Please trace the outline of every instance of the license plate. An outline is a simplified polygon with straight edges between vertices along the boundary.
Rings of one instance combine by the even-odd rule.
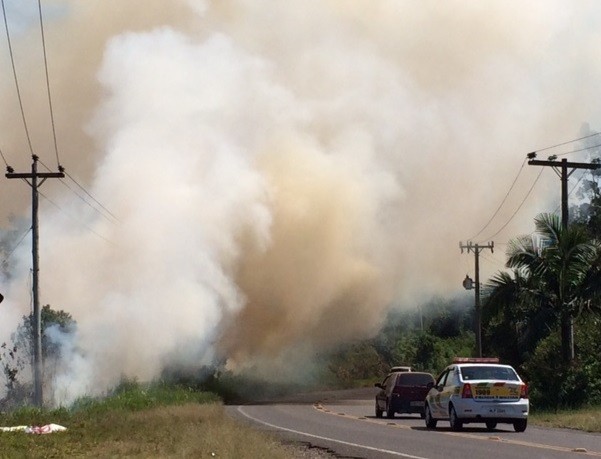
[[[491,407],[489,408],[488,409],[488,413],[493,414],[505,414],[506,412],[506,410],[502,408],[499,408]]]
[[[424,406],[424,402],[422,401],[413,401],[409,404],[412,406]]]

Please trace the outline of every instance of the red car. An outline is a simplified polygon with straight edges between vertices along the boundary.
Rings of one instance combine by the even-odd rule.
[[[395,413],[419,413],[422,418],[424,417],[424,402],[427,394],[433,386],[435,381],[432,374],[423,372],[392,372],[386,377],[382,383],[376,383],[374,386],[380,389],[375,398],[375,415],[380,418],[385,411],[388,418],[393,418]]]

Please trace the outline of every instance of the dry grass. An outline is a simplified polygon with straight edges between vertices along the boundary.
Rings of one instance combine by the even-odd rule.
[[[157,407],[135,412],[110,411],[93,419],[83,419],[74,425],[70,425],[67,432],[38,436],[18,432],[2,434],[2,446],[0,457],[5,458],[25,457],[30,458],[72,457],[93,458],[183,458],[187,457],[248,458],[290,458],[290,451],[279,443],[276,438],[237,423],[225,415],[223,406],[219,403],[199,404],[191,403],[186,405]]]

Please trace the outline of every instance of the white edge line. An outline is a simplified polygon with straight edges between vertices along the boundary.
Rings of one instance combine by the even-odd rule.
[[[241,405],[236,409],[244,416],[258,423],[271,427],[275,429],[297,434],[304,436],[315,438],[345,445],[369,450],[384,453],[390,454],[406,458],[415,459],[428,459],[426,458],[389,450],[382,449],[358,444],[330,438],[290,429],[275,425],[261,420],[250,415],[243,410]]]

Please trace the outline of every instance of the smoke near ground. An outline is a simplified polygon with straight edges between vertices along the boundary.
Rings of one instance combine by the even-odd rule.
[[[56,403],[66,403],[78,395],[100,393],[123,376],[150,379],[168,363],[197,366],[219,359],[235,369],[256,365],[279,368],[284,375],[316,352],[376,333],[390,307],[411,307],[430,294],[456,293],[466,272],[473,272],[473,255],[460,255],[458,244],[477,233],[503,198],[528,151],[577,137],[582,123],[600,124],[596,20],[601,14],[596,2],[444,2],[321,0],[196,0],[164,2],[157,0],[57,0],[43,3],[49,70],[61,164],[110,212],[94,210],[57,179],[44,183],[40,214],[42,303],[70,312],[78,323],[77,339],[64,344],[70,355],[52,383]],[[50,169],[57,168],[50,126],[37,15],[15,0],[6,5],[20,87],[34,151]],[[3,39],[0,60],[5,77],[0,82],[0,149],[16,171],[27,171],[32,163],[16,96],[8,47]],[[27,237],[9,259],[0,331],[5,340],[30,307],[29,275],[31,252]],[[522,210],[494,240],[498,243],[531,230],[533,215],[556,208],[560,181],[548,170]],[[3,230],[25,233],[29,214],[29,187],[16,180],[5,180],[0,200]],[[540,170],[527,166],[512,199],[481,238],[490,236],[509,219]],[[503,245],[483,263],[482,278],[501,268]]]

